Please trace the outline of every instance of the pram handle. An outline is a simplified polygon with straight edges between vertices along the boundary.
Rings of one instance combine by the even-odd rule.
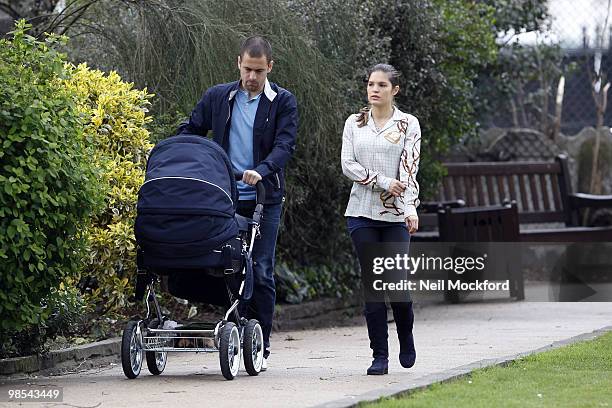
[[[256,205],[255,210],[253,216],[253,221],[258,224],[260,223],[262,216],[266,193],[264,185],[262,179],[255,184],[256,192]],[[243,172],[234,172],[234,174],[236,181],[242,180],[243,176]]]

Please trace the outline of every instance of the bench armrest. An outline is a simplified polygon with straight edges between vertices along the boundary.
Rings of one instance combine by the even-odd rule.
[[[444,208],[448,206],[448,207],[455,208],[465,207],[465,201],[461,199],[456,200],[442,201],[423,202],[419,205],[419,209],[425,213],[436,213],[440,208]]]
[[[585,207],[592,208],[612,208],[612,195],[600,195],[581,193],[575,193],[569,195],[570,205],[572,209],[577,209]]]

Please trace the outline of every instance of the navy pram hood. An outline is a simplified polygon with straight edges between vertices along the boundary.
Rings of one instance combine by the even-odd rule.
[[[171,209],[184,213],[217,215],[230,217],[234,217],[238,196],[231,163],[223,149],[213,141],[199,136],[187,135],[181,135],[168,138],[157,145],[152,149],[147,165],[145,182],[139,195],[138,210],[144,212],[154,212],[162,207],[165,213]],[[164,191],[167,187],[171,191]],[[162,194],[155,194],[155,190]]]
[[[138,266],[169,276],[169,287],[174,295],[192,300],[216,304],[227,301],[225,286],[236,296],[244,279],[244,290],[240,296],[245,301],[251,297],[253,286],[252,260],[242,250],[243,246],[235,213],[238,201],[238,193],[231,163],[224,150],[216,143],[204,137],[191,135],[172,136],[159,143],[152,149],[147,165],[145,180],[138,194],[137,214],[134,229],[139,248]],[[234,272],[227,274],[228,268]]]
[[[171,137],[159,143],[151,152],[147,165],[145,181],[139,192],[135,228],[136,240],[144,253],[146,266],[185,268],[198,268],[202,263],[196,257],[203,255],[218,247],[230,239],[238,235],[238,228],[234,217],[238,196],[233,170],[229,159],[221,147],[214,142],[203,137],[190,135],[180,135]]]

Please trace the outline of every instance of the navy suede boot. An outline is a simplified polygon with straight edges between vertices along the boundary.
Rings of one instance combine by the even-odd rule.
[[[372,350],[372,355],[374,359],[371,366],[367,370],[367,375],[382,375],[388,373],[388,340],[387,309],[385,302],[366,302],[365,307],[365,314],[370,342],[370,347]]]
[[[371,365],[367,370],[367,375],[381,375],[388,374],[388,359],[379,357],[374,359]]]
[[[416,359],[416,352],[414,346],[413,336],[412,332],[405,341],[404,343],[401,343],[400,349],[399,360],[402,367],[406,368],[410,368],[414,366]],[[402,351],[402,346],[405,348]]]
[[[416,359],[416,353],[414,343],[414,338],[412,333],[414,320],[414,316],[412,302],[400,302],[391,304],[397,329],[400,346],[399,361],[403,368],[410,368],[414,366]]]

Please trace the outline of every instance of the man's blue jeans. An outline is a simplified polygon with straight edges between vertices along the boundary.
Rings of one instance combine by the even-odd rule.
[[[270,336],[275,305],[275,283],[274,278],[275,250],[282,207],[281,203],[264,206],[263,217],[260,226],[261,239],[255,240],[253,251],[253,260],[254,284],[252,297],[248,304],[242,304],[240,311],[241,315],[247,318],[256,318],[260,323],[262,328],[264,344],[264,357],[269,356],[270,342]],[[237,213],[247,217],[252,218],[255,202],[250,201],[239,201]]]

